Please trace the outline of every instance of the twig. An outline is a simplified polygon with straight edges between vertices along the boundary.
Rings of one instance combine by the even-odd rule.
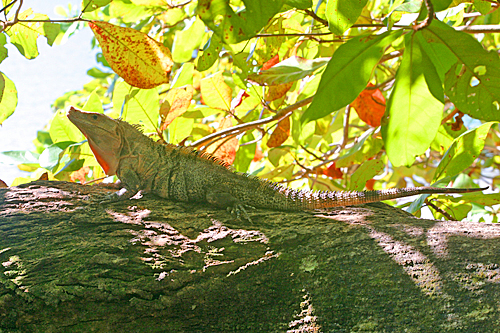
[[[499,33],[500,31],[500,25],[473,25],[471,26],[463,26],[455,27],[455,30],[460,31],[467,33],[473,34],[484,33]]]
[[[456,107],[451,113],[444,117],[441,123],[443,125],[449,120],[453,118],[459,111]]]
[[[425,199],[425,203],[429,206],[431,207],[438,212],[447,218],[448,220],[455,221],[456,219],[454,218],[449,214],[445,211],[435,205],[431,202],[429,200]]]
[[[428,13],[427,18],[419,24],[416,25],[412,28],[416,31],[418,31],[425,28],[429,26],[434,18],[434,8],[432,3],[431,0],[424,0]]]
[[[317,15],[314,11],[307,9],[305,9],[304,12],[308,15],[310,16],[315,20],[323,24],[324,25],[328,26],[328,21],[324,19],[323,19]]]
[[[12,1],[4,7],[1,9],[0,8],[0,13],[5,11],[5,10],[11,6],[16,2],[18,1],[16,0],[14,0]]]
[[[195,147],[199,147],[204,145],[208,142],[212,140],[217,137],[221,137],[226,135],[230,135],[233,133],[239,133],[250,130],[265,124],[275,121],[279,121],[291,115],[293,111],[312,102],[314,96],[311,96],[294,104],[280,110],[274,116],[239,125],[226,129],[222,131],[211,134],[197,141],[193,142],[191,146]]]
[[[339,147],[337,148],[337,152],[338,152],[342,151],[345,147],[348,139],[349,129],[349,122],[351,106],[349,105],[347,105],[345,111],[344,124],[344,128],[342,141]]]

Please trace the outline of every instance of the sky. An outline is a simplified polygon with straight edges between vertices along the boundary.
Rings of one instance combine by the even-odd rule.
[[[85,72],[96,65],[95,52],[90,46],[92,33],[89,27],[75,34],[63,45],[48,46],[45,37],[38,38],[39,57],[31,60],[24,58],[13,45],[7,44],[8,56],[0,65],[0,71],[13,81],[18,93],[18,105],[13,115],[0,126],[0,152],[14,150],[34,150],[33,138],[35,140],[37,131],[43,129],[52,115],[51,105],[56,98],[68,91],[81,89],[83,85],[92,79]],[[70,2],[75,6],[80,6],[81,1],[71,0],[24,0],[22,10],[32,8],[34,12],[46,14],[53,19],[60,19],[61,17],[55,14],[54,9],[58,5],[66,8]],[[15,177],[29,175],[19,170],[15,165],[0,164],[0,179],[10,185]]]

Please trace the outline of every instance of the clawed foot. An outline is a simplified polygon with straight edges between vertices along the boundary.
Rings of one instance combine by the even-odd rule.
[[[227,207],[227,211],[234,215],[235,214],[237,218],[237,219],[241,219],[241,215],[242,215],[244,219],[251,223],[252,221],[247,212],[245,208],[255,209],[255,207],[249,205],[237,204],[236,204],[231,207]]]
[[[128,199],[132,197],[133,195],[131,196],[129,191],[128,191],[124,188],[122,188],[122,189],[116,192],[111,193],[103,195],[93,196],[90,199],[90,203],[93,204],[99,204],[99,205],[111,203],[120,201]]]

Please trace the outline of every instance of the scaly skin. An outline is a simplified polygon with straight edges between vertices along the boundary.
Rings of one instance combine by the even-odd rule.
[[[79,128],[86,137],[97,159],[108,175],[117,175],[127,190],[129,197],[140,191],[150,192],[169,200],[191,202],[207,202],[220,207],[240,208],[245,205],[254,207],[287,211],[299,211],[369,203],[421,194],[452,193],[465,193],[481,191],[486,188],[472,188],[468,189],[421,187],[358,192],[333,192],[297,191],[258,178],[235,172],[226,164],[207,154],[197,152],[189,148],[156,142],[142,134],[137,128],[123,121],[113,119],[103,114],[80,111],[71,107],[68,113],[69,120]]]

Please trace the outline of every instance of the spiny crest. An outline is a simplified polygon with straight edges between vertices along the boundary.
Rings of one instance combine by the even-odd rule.
[[[119,123],[124,125],[127,126],[127,125],[139,132],[143,134],[143,125],[141,124],[131,124],[122,119],[122,117],[116,119]]]
[[[228,163],[209,153],[204,151],[199,151],[192,147],[181,146],[177,146],[177,150],[178,149],[180,153],[194,156],[198,158],[204,159],[213,163],[217,165],[219,165],[229,170],[234,171],[233,167]]]

